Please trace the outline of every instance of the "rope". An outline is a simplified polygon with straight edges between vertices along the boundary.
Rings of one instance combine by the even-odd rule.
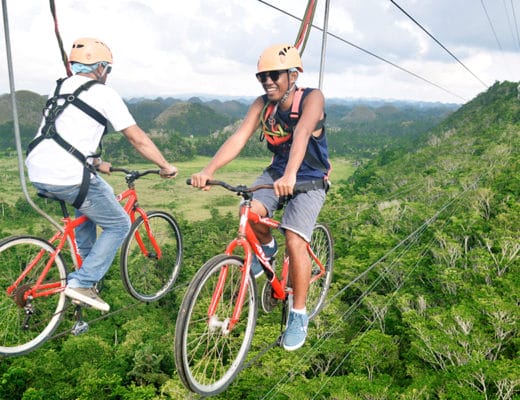
[[[306,45],[312,24],[316,8],[317,1],[313,0],[309,0],[306,9],[303,20],[298,33],[296,41],[294,46],[299,49],[300,55],[302,55]]]
[[[64,64],[66,70],[67,76],[71,77],[72,73],[72,72],[70,68],[70,63],[69,63],[67,55],[64,49],[63,44],[59,30],[58,26],[58,22],[56,12],[55,2],[54,0],[50,0],[50,7],[54,22],[55,32],[59,47],[62,60]]]

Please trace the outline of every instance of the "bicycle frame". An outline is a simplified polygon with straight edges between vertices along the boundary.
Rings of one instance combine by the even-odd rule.
[[[55,282],[46,284],[42,284],[54,262],[56,258],[62,251],[67,241],[69,242],[73,262],[76,269],[81,268],[83,260],[79,252],[76,241],[75,232],[75,228],[88,221],[88,217],[84,215],[76,218],[71,218],[64,208],[64,216],[61,220],[63,224],[63,231],[57,231],[49,241],[54,246],[54,250],[33,287],[25,292],[24,296],[24,300],[46,296],[58,293],[64,290],[62,282]],[[117,201],[122,202],[126,200],[123,206],[124,210],[130,217],[132,224],[137,219],[136,212],[144,220],[144,224],[146,231],[157,257],[161,259],[161,250],[154,237],[149,226],[147,214],[138,204],[137,193],[133,182],[128,182],[129,187],[116,196]],[[44,255],[45,251],[41,250],[34,260],[28,264],[24,270],[12,285],[8,287],[7,294],[10,296]],[[145,256],[149,256],[150,252],[146,248],[144,243],[138,232],[135,232],[136,240],[140,249]]]
[[[236,301],[230,321],[227,330],[231,331],[240,318],[241,313],[247,291],[246,286],[249,278],[253,252],[263,266],[267,278],[273,289],[273,298],[284,301],[291,292],[287,286],[287,282],[289,270],[289,258],[285,254],[280,278],[278,278],[263,250],[252,228],[251,223],[259,223],[274,229],[280,229],[281,222],[268,217],[262,217],[251,211],[251,200],[246,198],[240,207],[239,220],[239,227],[237,237],[230,242],[227,247],[225,253],[232,256],[237,247],[243,248],[245,254],[244,261],[244,268]],[[217,286],[213,294],[211,302],[208,308],[208,322],[213,317],[217,308],[227,276],[227,268],[223,268],[219,276]],[[325,268],[314,253],[308,242],[307,245],[307,252],[320,268],[320,273],[313,277],[311,282],[321,278],[325,273]]]

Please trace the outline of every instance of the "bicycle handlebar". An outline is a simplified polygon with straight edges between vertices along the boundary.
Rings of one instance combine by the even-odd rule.
[[[131,174],[139,176],[138,177],[153,173],[154,174],[159,174],[160,170],[146,170],[141,172],[139,171],[132,171],[125,168],[115,167],[110,167],[110,172],[123,172],[127,174]]]
[[[129,184],[141,177],[150,174],[159,174],[161,170],[152,170],[136,171],[132,171],[125,168],[115,167],[110,167],[110,172],[124,172],[126,175],[125,179],[127,182]]]
[[[275,185],[271,184],[265,184],[248,187],[246,185],[242,185],[234,186],[227,183],[223,181],[213,180],[207,180],[206,185],[216,186],[220,186],[230,191],[238,193],[238,194],[243,193],[251,193],[260,189],[273,189]],[[186,183],[187,185],[191,185],[191,179],[187,178]]]

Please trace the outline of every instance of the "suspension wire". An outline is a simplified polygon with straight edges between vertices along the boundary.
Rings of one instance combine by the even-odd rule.
[[[29,195],[25,178],[23,157],[19,124],[19,120],[17,107],[16,94],[14,82],[14,77],[10,39],[7,7],[6,0],[2,0],[4,32],[6,45],[6,55],[8,67],[9,83],[13,120],[15,143],[17,153],[19,174],[22,191],[29,205],[39,214],[45,218],[54,226],[63,233],[63,227],[50,216],[38,207],[33,201]]]
[[[507,20],[508,27],[512,38],[513,42],[515,42],[515,37],[512,26],[509,12],[507,7],[506,0],[502,0],[503,2],[504,10]],[[512,6],[512,3],[511,4]]]
[[[492,22],[489,15],[483,0],[481,0],[481,4],[484,10],[486,16],[489,23],[494,36],[499,48],[502,53],[503,51],[503,49],[500,42],[498,38]]]
[[[515,9],[514,5],[513,0],[511,0],[511,5],[514,23],[516,35],[517,43],[517,47],[520,47],[520,38],[517,20]]]
[[[328,28],[329,6],[330,0],[326,0],[325,5],[324,26],[322,38],[321,57],[320,63],[319,82],[318,88],[321,90],[323,85],[323,80],[325,61],[326,47]]]
[[[355,301],[338,319],[338,321],[327,334],[322,336],[315,345],[304,354],[298,361],[297,366],[302,364],[309,358],[311,354],[317,352],[324,342],[339,330],[342,323],[350,318],[361,305],[363,300],[373,291],[386,276],[390,275],[392,265],[396,263],[394,260],[389,267],[380,274],[376,279]],[[471,189],[475,188],[478,181],[482,179],[483,174],[463,191],[443,205],[432,217],[427,220],[417,229],[368,268],[369,271],[386,259],[388,255],[396,250],[406,242],[409,242],[399,254],[396,259],[397,260],[404,256],[417,241],[424,231],[430,227],[446,209],[463,196]],[[325,303],[323,307],[325,308],[341,293],[351,286],[354,281],[358,281],[361,277],[366,275],[367,269],[356,278]],[[344,356],[330,376],[334,376],[339,369],[349,357],[354,348],[353,346]],[[387,302],[389,304],[391,300],[395,297],[406,281],[404,278],[401,283],[397,285],[394,291]],[[361,328],[357,333],[365,335],[375,323],[375,318],[365,329]],[[434,241],[433,237],[421,252],[422,255],[426,254]],[[271,389],[267,395],[274,391],[276,387],[282,384],[287,377],[279,380]],[[420,257],[419,257],[413,268],[408,271],[407,276],[409,277],[417,267]],[[329,376],[328,379],[320,388],[321,391],[330,378]],[[320,392],[318,391],[313,398],[315,398]],[[265,395],[263,399],[268,398]],[[444,225],[448,222],[444,221]]]
[[[416,269],[419,263],[419,261],[429,250],[433,245],[435,238],[432,237],[420,253],[414,266],[407,272],[406,277],[402,279],[400,283],[395,286],[395,290],[390,294],[388,301],[384,304],[387,306],[392,302],[394,298],[405,283]],[[334,370],[321,386],[313,399],[315,398],[335,374],[348,358],[354,349],[354,345],[345,355]],[[360,329],[355,336],[357,337],[361,333],[361,338],[370,330],[375,323],[375,318],[364,330]],[[456,197],[461,197],[471,188],[476,188],[478,181],[482,179],[484,174],[476,179],[474,183]],[[321,339],[322,343],[336,332],[340,328],[335,328]],[[453,215],[461,206],[460,202],[449,215],[448,217]],[[406,254],[411,245],[406,248],[408,249],[401,252],[401,255]],[[442,228],[448,223],[446,218],[441,227]],[[351,313],[346,317],[349,318],[353,314],[354,308]],[[342,316],[341,320],[343,320],[346,313]],[[396,259],[399,260],[401,256]],[[382,278],[380,280],[384,278],[381,274]]]
[[[305,353],[298,361],[297,366],[302,365],[308,360],[313,353],[317,353],[325,342],[341,329],[341,326],[344,322],[349,320],[357,309],[361,307],[363,301],[383,280],[385,276],[390,274],[390,267],[395,264],[395,260],[388,268],[378,275],[378,276],[350,306],[344,313],[338,316],[337,321],[328,331],[325,335],[324,335],[309,349]],[[407,253],[414,243],[416,243],[420,235],[417,235],[400,253],[398,259]],[[333,376],[345,361],[347,360],[354,348],[353,346],[344,356],[338,365],[331,374]],[[353,336],[357,337],[362,333],[363,335],[375,324],[375,320],[365,327],[365,333],[362,328]],[[267,395],[269,395],[274,391],[276,387],[282,384],[282,383],[289,378],[285,377],[280,379],[271,389]],[[398,286],[394,293],[400,289],[404,285],[404,281]],[[324,307],[325,308],[331,303],[328,300]],[[429,246],[421,253],[425,254]],[[423,225],[424,229],[422,231],[426,230],[427,226]],[[314,398],[320,393],[318,391],[313,398]],[[408,272],[409,275],[414,271],[412,270]],[[320,386],[320,391],[324,387]],[[264,399],[268,397],[265,395]]]
[[[72,76],[72,73],[69,61],[67,55],[65,51],[59,30],[55,4],[55,0],[50,0],[50,5],[51,13],[53,17],[55,30],[55,34],[58,42],[61,57],[65,67],[66,71],[68,77]]]
[[[365,53],[396,68],[417,78],[451,95],[460,99],[465,102],[469,100],[425,78],[380,56],[353,43],[339,36],[329,32],[327,32],[327,36],[328,35]],[[302,20],[298,17],[263,0],[257,0],[260,2],[270,7],[295,19],[300,21]],[[311,26],[323,32],[325,30],[315,25]]]
[[[440,46],[451,56],[461,65],[472,75],[487,89],[488,85],[485,83],[476,75],[459,59],[449,50],[435,37],[427,30],[415,19],[399,5],[393,0],[390,0],[392,4],[393,4],[401,11],[420,28],[432,39]]]
[[[402,240],[395,246],[364,271],[353,279],[336,294],[328,298],[324,304],[323,309],[327,307],[343,292],[351,287],[365,276],[378,265],[385,261],[392,252],[399,250],[400,247],[406,245],[398,254],[397,259],[401,258],[406,253],[422,234],[437,218],[447,207],[475,185],[469,185],[465,191],[452,199],[430,218],[424,222],[421,226]],[[341,316],[340,321],[348,320],[362,303],[363,299],[367,297],[375,288],[384,277],[382,273],[354,302]],[[257,363],[272,348],[279,346],[280,340],[279,336],[275,341],[265,346],[250,360],[242,365],[241,371],[248,368]],[[331,330],[327,335],[324,335],[319,341],[300,358],[301,364],[316,347],[321,347],[320,343],[332,336],[339,328]],[[269,395],[277,386],[282,384],[284,378],[281,378],[262,399],[267,399]],[[400,194],[407,193],[420,184],[415,184],[411,188],[400,192]],[[332,221],[335,223],[346,219],[348,217],[343,217]]]
[[[316,393],[311,399],[315,399],[320,393],[333,376],[335,376],[339,369],[346,361],[350,356],[355,349],[355,346],[351,346],[351,347],[331,373],[330,376],[326,376],[326,377]],[[397,285],[394,291],[389,295],[389,299],[385,304],[387,307],[391,303],[404,284],[415,270],[419,263],[418,259],[417,261],[407,274],[407,277],[403,279],[401,283]],[[364,330],[360,329],[355,336],[356,337],[362,338],[371,330],[375,323],[375,319],[367,325]],[[419,260],[421,258],[425,255],[429,249],[433,245],[434,239],[432,238],[427,245],[420,254]],[[332,335],[330,334],[322,339],[322,343]]]

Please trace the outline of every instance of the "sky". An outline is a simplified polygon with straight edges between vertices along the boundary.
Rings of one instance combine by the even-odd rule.
[[[302,55],[304,70],[298,80],[298,86],[321,87],[326,98],[408,100],[462,104],[470,100],[496,82],[520,80],[520,0],[328,0],[328,19],[325,0],[318,0],[311,31]],[[55,0],[59,29],[67,54],[75,38],[96,37],[108,44],[114,56],[113,70],[107,83],[127,99],[143,97],[189,97],[195,95],[216,98],[221,96],[250,97],[262,94],[262,89],[255,77],[257,60],[263,49],[277,43],[295,43],[308,0],[88,0]],[[10,92],[6,44],[7,35],[11,49],[15,90],[29,90],[46,95],[52,91],[56,79],[66,75],[55,34],[49,2],[40,0],[2,0],[7,10],[8,36],[2,19],[0,54],[0,95]]]

